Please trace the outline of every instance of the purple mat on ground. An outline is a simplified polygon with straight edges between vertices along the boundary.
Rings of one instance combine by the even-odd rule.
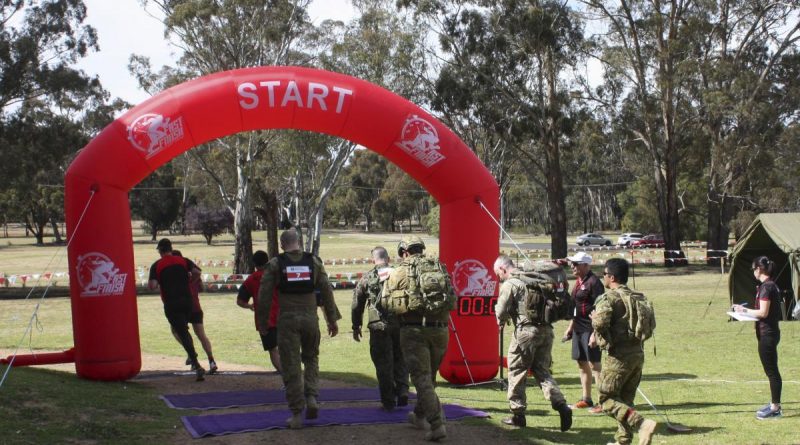
[[[193,438],[197,438],[274,429],[283,429],[287,427],[286,421],[291,415],[289,410],[274,410],[268,411],[198,416],[182,416],[182,422]],[[305,420],[304,426],[356,425],[398,423],[406,422],[407,413],[411,410],[411,406],[396,409],[390,413],[376,407],[353,407],[330,409],[323,408],[319,410],[319,418],[312,420]],[[445,404],[444,409],[447,420],[456,420],[468,417],[489,417],[489,413],[456,405]]]
[[[248,390],[242,391],[212,392],[188,394],[170,394],[159,396],[169,407],[179,409],[191,409],[204,410],[276,404],[286,404],[284,390]],[[380,396],[377,388],[320,388],[318,402],[371,401],[380,401]],[[410,393],[409,398],[414,399],[416,394]]]

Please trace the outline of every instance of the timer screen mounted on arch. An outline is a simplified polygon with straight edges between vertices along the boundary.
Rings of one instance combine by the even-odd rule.
[[[497,296],[473,296],[460,296],[458,300],[457,311],[460,316],[495,316],[495,305],[497,301]]]

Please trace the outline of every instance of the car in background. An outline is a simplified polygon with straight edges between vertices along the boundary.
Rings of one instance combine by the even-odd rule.
[[[665,243],[662,235],[650,234],[639,239],[631,241],[629,247],[664,247]]]
[[[623,233],[618,237],[616,245],[626,247],[630,245],[631,241],[641,239],[644,235],[640,233],[634,232],[626,232],[628,233]]]
[[[605,246],[609,246],[612,244],[611,240],[605,238],[601,235],[593,233],[588,233],[580,235],[576,238],[576,244],[579,246],[588,246],[592,245]]]

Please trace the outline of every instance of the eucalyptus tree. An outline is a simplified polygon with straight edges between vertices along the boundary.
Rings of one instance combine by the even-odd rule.
[[[163,16],[166,37],[182,51],[175,80],[239,68],[269,65],[303,64],[309,60],[302,45],[303,37],[310,29],[306,11],[309,0],[273,0],[269,1],[235,0],[141,0],[144,6],[154,5]],[[270,132],[260,131],[240,134],[219,139],[191,152],[201,167],[214,181],[223,201],[234,216],[235,249],[234,273],[251,271],[253,212],[252,198],[254,186],[256,163],[274,140]],[[132,69],[145,72],[139,78],[148,79],[140,58]]]
[[[469,134],[479,128],[474,142],[483,152],[481,157],[493,172],[504,191],[511,180],[510,169],[515,162],[524,166],[522,173],[546,190],[553,257],[567,256],[567,227],[561,159],[561,151],[569,142],[569,135],[573,127],[570,85],[566,75],[580,58],[583,39],[581,21],[565,2],[508,0],[449,2],[401,1],[400,4],[416,8],[417,13],[434,23],[441,23],[439,38],[442,51],[448,58],[437,80],[434,108],[450,117],[456,129],[471,128],[459,134]]]
[[[5,162],[0,163],[0,195],[4,197],[6,210],[16,219],[23,221],[36,238],[39,245],[43,243],[44,229],[48,223],[52,226],[56,240],[61,241],[57,223],[63,220],[63,174],[70,161],[91,135],[108,123],[118,104],[108,102],[109,97],[98,80],[75,68],[74,64],[89,52],[98,48],[95,29],[85,24],[86,8],[81,0],[52,0],[34,1],[8,0],[0,3],[0,136]]]
[[[680,242],[678,177],[681,157],[684,153],[681,142],[681,119],[691,115],[691,104],[687,94],[688,84],[692,77],[690,44],[694,40],[702,37],[698,29],[687,24],[696,10],[694,1],[688,0],[621,0],[615,1],[581,0],[589,12],[597,15],[606,27],[606,31],[596,36],[601,52],[599,59],[603,64],[610,91],[623,96],[620,107],[612,112],[618,125],[630,134],[630,148],[642,148],[649,154],[660,226],[665,240],[666,256],[680,250]]]
[[[697,6],[702,11],[689,24],[701,30],[702,39],[694,40],[693,48],[697,79],[692,92],[697,104],[697,124],[708,140],[706,175],[708,250],[727,251],[732,220],[740,210],[760,207],[757,189],[770,188],[769,179],[764,176],[765,159],[772,158],[786,124],[798,123],[799,96],[791,93],[800,87],[797,64],[800,35],[800,1],[719,0]],[[789,156],[779,160],[780,164],[791,163],[796,156]]]

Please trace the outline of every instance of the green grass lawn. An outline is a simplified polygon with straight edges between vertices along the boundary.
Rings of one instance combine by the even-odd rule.
[[[754,411],[769,400],[769,388],[758,359],[752,323],[727,322],[727,275],[698,266],[674,270],[652,266],[637,268],[636,286],[654,302],[658,324],[655,339],[647,343],[644,376],[640,388],[671,420],[693,428],[690,435],[658,435],[654,444],[797,444],[800,430],[800,323],[783,323],[778,362],[784,379],[783,400],[784,418],[776,421],[756,421]],[[0,392],[0,443],[163,443],[169,440],[180,415],[188,414],[166,408],[151,391],[134,382],[106,383],[81,380],[68,373],[20,368],[11,371]],[[60,350],[72,346],[71,310],[68,298],[53,298],[42,301],[31,338],[21,338],[38,300],[0,300],[0,348],[13,349],[22,341],[21,354],[33,349]],[[219,361],[263,366],[266,361],[252,322],[252,312],[236,307],[234,293],[202,294],[206,328]],[[536,443],[602,444],[613,440],[614,422],[609,418],[576,411],[573,431],[558,433],[558,419],[533,383],[528,385],[529,408],[527,429],[508,432],[509,437]],[[350,336],[350,290],[334,292],[343,317],[339,337],[322,339],[320,365],[323,377],[374,386],[375,380],[366,340],[356,344]],[[148,354],[184,355],[169,333],[158,296],[139,296],[141,349]],[[445,402],[459,403],[491,412],[487,428],[501,428],[500,421],[507,413],[506,396],[496,383],[460,388],[443,381],[437,390]],[[397,235],[334,232],[323,239],[322,258],[365,257],[372,246],[382,244],[393,250]],[[556,327],[553,372],[569,402],[575,402],[580,396],[577,366],[570,358],[570,345],[557,342],[566,326],[562,321]],[[28,269],[44,267],[54,248],[5,246],[0,249],[0,269],[21,259]],[[191,257],[221,258],[233,251],[228,239],[208,248],[197,238],[176,238],[175,245]],[[136,238],[136,264],[148,265],[156,259],[155,246]],[[328,267],[330,273],[367,269],[363,266]],[[641,398],[637,398],[638,409],[661,422]],[[434,250],[437,241],[425,238]]]

